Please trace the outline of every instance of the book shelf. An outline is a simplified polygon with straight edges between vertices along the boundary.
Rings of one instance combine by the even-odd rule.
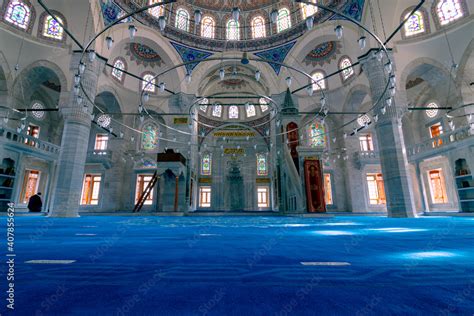
[[[462,212],[474,212],[474,180],[472,174],[467,174],[465,175],[460,175],[455,177],[456,185],[457,190]]]

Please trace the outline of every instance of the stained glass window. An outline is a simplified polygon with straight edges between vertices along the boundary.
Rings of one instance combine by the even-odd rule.
[[[427,105],[427,107],[431,109],[426,110],[426,114],[428,117],[429,118],[433,118],[437,116],[439,111],[438,109],[438,105],[435,103],[433,102]]]
[[[283,31],[291,27],[291,21],[290,12],[287,8],[283,8],[278,11],[277,30],[279,32]]]
[[[22,1],[16,1],[12,0],[8,5],[5,15],[5,20],[10,23],[20,28],[25,30],[28,28],[31,16],[31,8]]]
[[[181,8],[177,10],[176,15],[176,20],[175,24],[176,28],[186,31],[189,31],[189,14],[185,9]]]
[[[152,74],[145,74],[143,77],[142,85],[142,89],[145,91],[153,93],[156,91],[156,85],[155,87],[156,81],[155,76]]]
[[[151,124],[148,124],[143,127],[142,132],[142,148],[145,150],[157,150],[159,141],[158,136],[158,129],[155,125]]]
[[[450,23],[464,16],[463,9],[461,5],[461,0],[442,0],[438,2],[436,8],[437,14],[441,25],[445,25]]]
[[[259,102],[260,104],[260,106],[262,113],[267,111],[269,107],[268,108],[268,103],[266,99],[264,98],[260,98]]]
[[[222,115],[222,105],[218,104],[215,104],[213,107],[212,115],[215,117],[221,117]]]
[[[361,116],[357,119],[357,123],[360,125],[358,126],[365,126],[365,125],[370,123],[371,121],[371,119],[369,115],[366,114]]]
[[[301,3],[301,8],[303,19],[305,19],[317,13],[318,9],[318,7],[317,6],[305,4]],[[317,3],[317,0],[309,0],[309,2],[316,3]]]
[[[234,20],[235,19],[232,19],[227,22],[226,31],[226,36],[227,40],[238,40],[240,39],[239,22]]]
[[[44,22],[43,29],[43,36],[54,39],[61,40],[63,39],[64,31],[64,30],[60,25],[60,23],[63,24],[63,22],[58,16],[57,20],[52,17],[53,16],[48,15],[45,20]]]
[[[310,125],[309,136],[310,146],[313,147],[325,147],[326,143],[325,127],[322,123],[318,122],[316,122]]]
[[[260,176],[264,176],[268,175],[267,160],[266,155],[264,154],[258,154],[256,155],[257,163],[257,175]]]
[[[212,170],[211,166],[212,162],[211,154],[210,153],[206,153],[202,155],[201,162],[201,175],[204,175],[209,176],[212,174]]]
[[[147,11],[153,16],[157,18],[161,17],[159,16],[164,16],[164,6],[160,5],[161,6],[156,6],[152,8],[151,8]],[[162,0],[149,0],[148,3],[150,5],[155,3],[162,2]]]
[[[229,107],[229,115],[228,113],[229,119],[238,119],[239,117],[239,110],[238,106],[237,106],[234,105]]]
[[[343,79],[346,80],[350,78],[354,73],[354,72],[351,61],[350,60],[348,57],[343,57],[345,58],[341,59],[339,67],[341,70],[344,69],[342,72]],[[351,68],[348,68],[349,67]]]
[[[251,23],[252,37],[255,38],[261,38],[266,36],[265,21],[265,19],[261,16],[257,16],[252,19]]]
[[[321,90],[325,90],[326,88],[326,82],[324,78],[325,76],[323,72],[319,71],[313,73],[312,77],[313,81],[313,90],[316,91]]]
[[[209,101],[207,98],[203,98],[199,103],[200,104],[199,109],[204,112],[206,112],[208,107]]]
[[[202,20],[201,31],[201,36],[203,37],[210,38],[214,38],[215,34],[215,22],[213,18],[209,16],[205,16]]]
[[[122,82],[123,78],[124,80],[124,75],[123,70],[125,70],[125,64],[123,60],[119,58],[115,61],[113,70],[112,71],[112,76],[119,81]]]
[[[37,102],[35,102],[32,106],[32,114],[35,119],[40,120],[44,118],[45,114],[44,110],[43,112],[44,107],[41,103]],[[35,111],[36,110],[38,111]]]
[[[422,33],[426,30],[425,29],[423,13],[419,11],[416,11],[413,15],[409,16],[410,12],[404,17],[409,19],[407,21],[405,24],[405,35],[407,36],[411,36]]]
[[[245,107],[247,115],[247,117],[252,117],[256,116],[256,110],[254,105],[252,104],[246,104]]]

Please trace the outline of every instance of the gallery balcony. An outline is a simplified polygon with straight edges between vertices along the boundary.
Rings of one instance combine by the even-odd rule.
[[[108,150],[92,150],[94,151],[89,151],[87,154],[87,158],[86,163],[91,164],[101,164],[107,169],[111,168],[112,162],[112,151]]]
[[[360,170],[361,169],[366,165],[369,164],[378,164],[380,163],[380,159],[379,152],[377,151],[358,151],[360,152],[355,152],[353,156],[353,162],[356,168]]]
[[[58,159],[60,151],[60,146],[53,144],[25,134],[21,132],[20,133],[12,129],[7,128],[3,127],[4,128],[0,128],[0,142],[4,143],[5,147],[14,151],[20,152],[28,154],[48,160],[54,160]]]
[[[407,155],[409,162],[414,162],[435,156],[443,154],[453,149],[458,149],[462,147],[471,145],[474,139],[473,134],[469,126],[466,126],[444,134],[434,138],[431,138],[420,143],[411,146],[407,146]]]

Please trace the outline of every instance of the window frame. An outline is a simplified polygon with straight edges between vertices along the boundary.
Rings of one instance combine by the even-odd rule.
[[[152,180],[153,178],[153,174],[147,173],[137,173],[136,175],[135,188],[135,204],[137,204],[140,198],[148,185]],[[154,205],[154,195],[155,188],[153,188],[148,197],[145,201],[143,205],[146,206],[150,206]],[[150,178],[147,181],[146,178]]]
[[[2,12],[3,12],[3,21],[8,25],[14,28],[25,32],[31,35],[34,24],[36,17],[36,12],[34,8],[34,7],[29,0],[11,0],[5,2],[5,6]],[[9,9],[10,6],[12,2],[20,2],[26,6],[29,10],[29,17],[25,28],[22,27],[8,20],[7,16]]]
[[[199,199],[198,204],[199,208],[211,208],[212,204],[212,187],[210,186],[199,186]],[[204,200],[203,197],[206,197]]]
[[[54,17],[46,12],[43,12],[40,17],[39,21],[38,32],[38,37],[39,37],[46,40],[56,42],[63,43],[67,40],[67,35],[65,31],[65,28],[67,28],[67,21],[65,17],[59,12],[54,10],[50,12],[60,20],[59,22],[65,27],[60,26],[62,29],[62,37],[60,38],[56,38],[52,36],[47,35],[43,34],[45,33],[46,24],[50,16],[53,20],[55,18]]]
[[[276,33],[280,33],[288,30],[291,29],[292,25],[291,16],[291,11],[289,8],[285,7],[282,7],[278,9],[278,16],[276,24]],[[282,19],[286,19],[287,21],[287,25],[286,27],[282,26]],[[284,17],[282,17],[282,13],[285,12],[286,12],[287,15]]]
[[[124,67],[121,71],[120,69],[121,74],[121,78],[117,78],[115,74],[114,75],[114,71],[120,71],[114,68],[111,69],[111,75],[114,80],[122,84],[124,83],[126,74],[125,73],[124,71],[127,71],[128,66],[126,60],[122,57],[119,56],[114,59],[113,66],[116,67],[116,63],[120,61],[124,66]],[[156,80],[155,81],[156,83]]]
[[[87,173],[85,174],[84,174],[82,190],[81,197],[80,205],[83,206],[98,206],[100,203],[101,196],[103,175],[98,173]],[[89,192],[87,192],[89,196],[84,196],[86,193],[86,181],[87,177],[91,177]],[[94,192],[95,186],[98,182],[99,187],[97,193],[97,199],[94,199]],[[99,181],[94,181],[95,178],[100,178]]]
[[[256,189],[257,193],[257,207],[260,208],[270,208],[270,189],[268,185],[265,186],[261,185],[263,186],[258,185]],[[261,199],[261,197],[264,197],[264,199]]]
[[[427,174],[429,185],[431,201],[430,205],[441,205],[448,204],[449,200],[446,183],[446,178],[444,174],[444,170],[441,168],[437,168],[435,169],[431,169],[427,171]],[[435,191],[436,191],[433,184],[433,180],[437,180],[441,183],[439,183],[442,194],[442,199],[444,199],[440,202],[436,200]],[[439,178],[437,179],[432,178],[432,173],[435,173],[433,172],[438,172],[438,174]]]

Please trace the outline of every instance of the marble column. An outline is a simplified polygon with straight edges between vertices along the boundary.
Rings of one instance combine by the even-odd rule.
[[[386,106],[385,100],[391,96],[388,90],[381,103],[376,106],[375,113],[378,115],[379,119],[375,126],[377,137],[382,171],[385,187],[388,215],[390,217],[415,217],[415,208],[413,196],[412,182],[410,177],[401,121],[402,114],[406,111],[407,104],[400,91],[398,91],[392,102],[392,106]],[[369,80],[372,100],[375,103],[384,92],[387,82],[388,76],[384,69],[384,64],[388,62],[385,57],[381,62],[375,56],[375,51],[373,50],[360,58],[361,65]],[[392,63],[394,69],[396,68],[392,57]],[[382,109],[384,106],[386,110],[384,115]]]
[[[60,104],[60,111],[64,120],[64,126],[61,144],[61,151],[56,172],[56,182],[53,194],[54,194],[50,216],[53,217],[78,217],[78,213],[82,190],[84,172],[87,155],[89,138],[91,127],[91,115],[93,107],[85,96],[82,104],[78,104],[77,99],[71,86],[71,91],[65,104]],[[97,60],[91,63],[87,60],[87,67],[81,79],[84,89],[91,99],[94,100],[96,94],[98,77],[103,68],[103,62]],[[79,53],[74,53],[72,57],[70,70],[72,75],[76,74],[80,55]],[[84,96],[82,90],[80,95]]]

